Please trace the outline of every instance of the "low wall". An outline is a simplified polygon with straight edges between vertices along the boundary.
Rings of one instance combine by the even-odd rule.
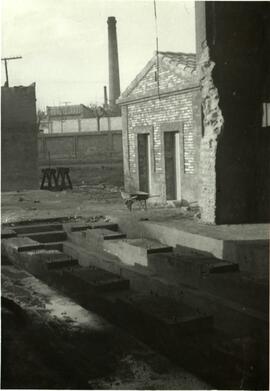
[[[55,119],[48,122],[44,121],[40,124],[40,129],[42,129],[45,134],[67,133],[80,132],[93,132],[98,131],[98,125],[97,118],[78,118],[74,119]],[[122,120],[120,116],[116,117],[101,117],[99,123],[100,127],[100,131],[116,131],[122,128]]]
[[[98,184],[102,183],[119,186],[123,186],[123,163],[122,140],[122,130],[119,131],[87,132],[79,133],[57,134],[43,134],[38,136],[38,149],[40,176],[42,168],[50,166],[63,166],[70,167],[70,174],[73,185],[88,184]]]
[[[122,132],[120,131],[87,132],[81,133],[55,134],[47,134],[39,135],[38,140],[38,148],[39,164],[49,164],[49,161],[59,163],[63,160],[73,160],[74,163],[79,162],[99,163],[101,162],[108,163],[111,161],[122,161]]]

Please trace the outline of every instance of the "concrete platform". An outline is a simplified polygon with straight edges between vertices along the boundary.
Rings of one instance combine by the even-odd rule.
[[[61,241],[59,242],[50,242],[44,243],[44,249],[47,250],[54,250],[63,251],[63,242]]]
[[[155,240],[143,238],[139,239],[130,239],[120,240],[111,242],[104,242],[104,249],[110,253],[116,256],[124,263],[129,265],[140,264],[144,266],[148,266],[148,255],[156,253],[167,253],[172,251],[172,247],[166,246]]]
[[[243,273],[239,272],[238,265],[231,263],[207,256],[186,254],[183,255],[176,253],[170,254],[153,254],[148,256],[148,266],[147,271],[151,270],[156,276],[160,276],[169,283],[179,285],[183,284],[192,288],[232,301],[245,308],[252,308],[262,313],[267,314],[268,309],[269,291],[267,284],[249,278]]]
[[[97,229],[92,229],[88,230],[86,236],[88,241],[89,240],[92,238],[95,240],[99,241],[102,240],[114,240],[121,239],[126,237],[126,234],[124,234],[121,232],[116,232],[109,229],[103,228],[95,228]]]
[[[165,226],[168,228],[174,228],[179,231],[197,235],[201,237],[212,238],[217,240],[228,241],[246,241],[265,240],[269,240],[270,228],[270,224],[250,224],[228,225],[209,225],[198,222],[192,219],[173,219],[173,218],[169,220],[163,219],[163,221],[158,221],[157,219],[147,222],[143,222],[144,225],[152,224]]]
[[[142,317],[153,318],[167,325],[174,326],[182,333],[182,337],[186,334],[190,334],[194,332],[197,332],[212,328],[212,317],[207,314],[199,312],[192,308],[182,303],[169,298],[152,295],[147,295],[130,292],[124,296],[118,298],[118,302],[132,310],[133,314],[141,313],[141,316],[137,317],[142,321]]]
[[[57,251],[57,253],[55,252],[48,257],[45,253],[45,263],[49,271],[50,270],[60,269],[68,267],[73,267],[78,265],[78,260],[75,259]]]
[[[44,249],[44,245],[38,242],[27,237],[14,237],[12,238],[4,239],[1,241],[2,245],[3,248],[8,247],[18,252],[22,252],[35,251]]]
[[[27,237],[16,237],[2,240],[2,248],[6,256],[16,265],[25,269],[34,275],[39,277],[48,272],[48,270],[74,266],[78,265],[78,261],[75,259],[55,249],[45,249],[43,244],[38,243]]]
[[[142,236],[158,240],[164,244],[175,247],[179,245],[191,248],[211,254],[217,258],[238,264],[240,271],[247,272],[254,278],[267,280],[269,273],[269,224],[264,224],[228,225],[216,226],[199,223],[191,219],[178,219],[147,221],[137,221],[133,219],[128,220],[119,218],[118,222],[120,229],[127,233],[129,236],[134,237],[136,231],[141,233]]]
[[[177,283],[173,285],[167,280],[165,274],[163,280],[158,276],[142,276],[138,278],[136,267],[117,263],[119,270],[119,276],[108,274],[108,278],[104,277],[104,270],[78,267],[64,269],[60,271],[49,271],[47,275],[52,278],[58,277],[59,289],[70,279],[68,286],[74,291],[72,297],[80,302],[86,308],[95,307],[108,313],[108,308],[111,308],[110,313],[121,327],[127,328],[144,341],[173,357],[177,356],[185,365],[193,367],[196,362],[196,371],[208,367],[211,359],[211,372],[215,373],[222,365],[222,360],[218,359],[217,351],[220,345],[212,342],[212,320],[208,311],[213,315],[215,327],[223,327],[227,332],[232,331],[237,337],[249,335],[250,330],[257,329],[256,333],[261,333],[261,329],[265,330],[265,326],[261,326],[261,321],[265,323],[261,316],[250,310],[212,295],[206,294],[200,289],[187,289],[184,285]],[[44,257],[46,252],[43,250],[24,254],[15,253],[27,264],[20,263],[24,266],[43,264],[39,261]],[[144,294],[129,292],[121,282],[126,279],[131,281],[131,285],[144,287]],[[77,249],[80,262],[83,253],[87,260],[92,257],[79,246]],[[96,260],[93,256],[93,261],[104,265],[106,262],[101,254]],[[144,243],[144,250],[156,250],[155,246],[149,246]],[[25,240],[30,238],[13,238],[5,241]],[[231,350],[226,354],[224,360],[230,360]],[[198,258],[200,262],[208,257],[200,254]],[[75,245],[65,242],[64,248]],[[226,337],[227,344],[231,342],[231,337]],[[210,273],[208,275],[217,276],[222,274]],[[95,300],[95,291],[99,298]],[[236,365],[234,356],[232,365]],[[189,250],[185,250],[186,258]]]
[[[26,236],[29,238],[41,243],[56,242],[58,242],[66,240],[67,236],[66,232],[61,230],[61,231],[38,232],[32,233],[20,234],[17,236]]]
[[[224,273],[238,271],[239,269],[238,264],[233,263],[221,260],[217,258],[211,256],[199,254],[189,254],[178,252],[162,254],[152,254],[148,256],[148,263],[149,267],[155,269],[156,265],[161,263],[165,265],[168,264],[178,273],[186,274],[187,273],[193,276],[202,276],[206,274],[213,273]]]
[[[17,234],[14,230],[7,228],[2,228],[1,231],[1,239],[6,239],[14,237],[18,236],[17,235]]]
[[[64,228],[63,227],[62,223],[50,223],[36,224],[32,224],[28,223],[30,224],[22,224],[13,226],[12,229],[18,234],[29,234],[43,232],[60,231]]]
[[[97,292],[120,291],[129,289],[129,280],[121,277],[117,275],[93,266],[78,268],[64,271],[62,275],[65,282],[71,284],[72,288],[81,293]]]
[[[41,243],[52,242],[57,242],[66,240],[67,236],[66,232],[62,230],[58,231],[39,232],[29,233],[23,233],[18,235],[21,236],[25,236],[29,237],[29,238]]]
[[[64,242],[64,252],[79,260],[80,265],[93,265],[122,276],[130,280],[131,288],[139,292],[148,294],[152,292],[158,296],[175,297],[180,299],[189,306],[200,309],[205,311],[210,310],[214,317],[215,326],[219,329],[236,336],[248,334],[253,327],[257,328],[259,327],[264,330],[267,326],[268,316],[266,313],[268,308],[268,291],[263,283],[261,292],[257,295],[257,288],[260,288],[261,284],[254,286],[250,284],[250,280],[240,282],[236,279],[231,285],[226,279],[220,281],[220,278],[224,278],[226,274],[210,273],[207,278],[196,278],[192,275],[192,284],[188,284],[186,279],[181,281],[181,273],[177,273],[176,267],[168,268],[167,264],[163,269],[151,271],[150,267],[145,267],[141,265],[129,265],[122,262],[117,258],[108,253],[98,255],[91,250],[80,241],[79,243]],[[210,290],[204,289],[200,289],[200,284],[208,284]],[[229,274],[238,274],[238,272],[228,273]],[[252,302],[252,306],[249,306],[248,302]],[[163,262],[159,263],[164,266]]]
[[[107,229],[113,231],[118,231],[118,225],[113,223],[101,223],[83,224],[79,223],[75,224],[72,224],[71,222],[70,227],[71,232],[86,231],[84,230],[91,229]]]

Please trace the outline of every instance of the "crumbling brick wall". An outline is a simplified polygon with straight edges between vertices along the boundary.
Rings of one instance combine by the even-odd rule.
[[[210,59],[208,46],[204,43],[198,63],[199,75],[201,86],[201,95],[204,125],[204,134],[201,140],[200,151],[199,198],[201,211],[204,222],[211,222],[215,221],[216,211],[216,164],[216,157],[218,138],[223,128],[224,120],[219,104],[219,96],[218,91],[214,84],[212,74],[215,63]]]
[[[2,143],[1,158],[1,185],[2,191],[9,191],[27,189],[34,189],[38,188],[37,139],[38,133],[36,123],[36,108],[35,85],[31,85],[27,87],[2,87],[1,91],[2,95],[2,124],[1,139]]]
[[[269,133],[262,130],[262,109],[263,95],[270,71],[269,51],[270,41],[270,13],[269,4],[265,3],[217,2],[197,2],[196,7],[196,25],[198,66],[202,91],[202,104],[204,116],[204,136],[201,143],[200,159],[201,177],[199,202],[203,221],[211,223],[237,223],[269,221],[270,215],[270,209],[266,201],[269,197],[269,166],[268,162],[269,150]],[[264,185],[262,185],[262,176],[259,172],[264,172]]]

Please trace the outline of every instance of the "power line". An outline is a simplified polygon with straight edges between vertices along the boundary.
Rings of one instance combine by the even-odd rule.
[[[158,32],[157,14],[156,4],[156,0],[152,0],[154,1],[154,8],[155,26],[156,44],[156,69],[157,67],[156,76],[157,86],[158,96],[160,96],[160,92],[159,77],[159,49]]]

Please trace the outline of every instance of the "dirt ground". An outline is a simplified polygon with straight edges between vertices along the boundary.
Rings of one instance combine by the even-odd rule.
[[[9,192],[2,193],[1,200],[2,223],[9,223],[27,220],[49,219],[63,217],[80,218],[86,218],[91,216],[95,216],[130,215],[130,213],[125,206],[120,194],[120,188],[116,186],[110,186],[101,184],[96,186],[82,185],[75,187],[71,190],[57,191],[58,192],[44,190]],[[148,210],[141,209],[140,204],[135,204],[133,208],[132,214],[141,218],[161,217],[168,218],[173,216],[177,217],[193,215],[193,213],[179,207],[173,207],[173,205],[162,206],[148,203]]]

